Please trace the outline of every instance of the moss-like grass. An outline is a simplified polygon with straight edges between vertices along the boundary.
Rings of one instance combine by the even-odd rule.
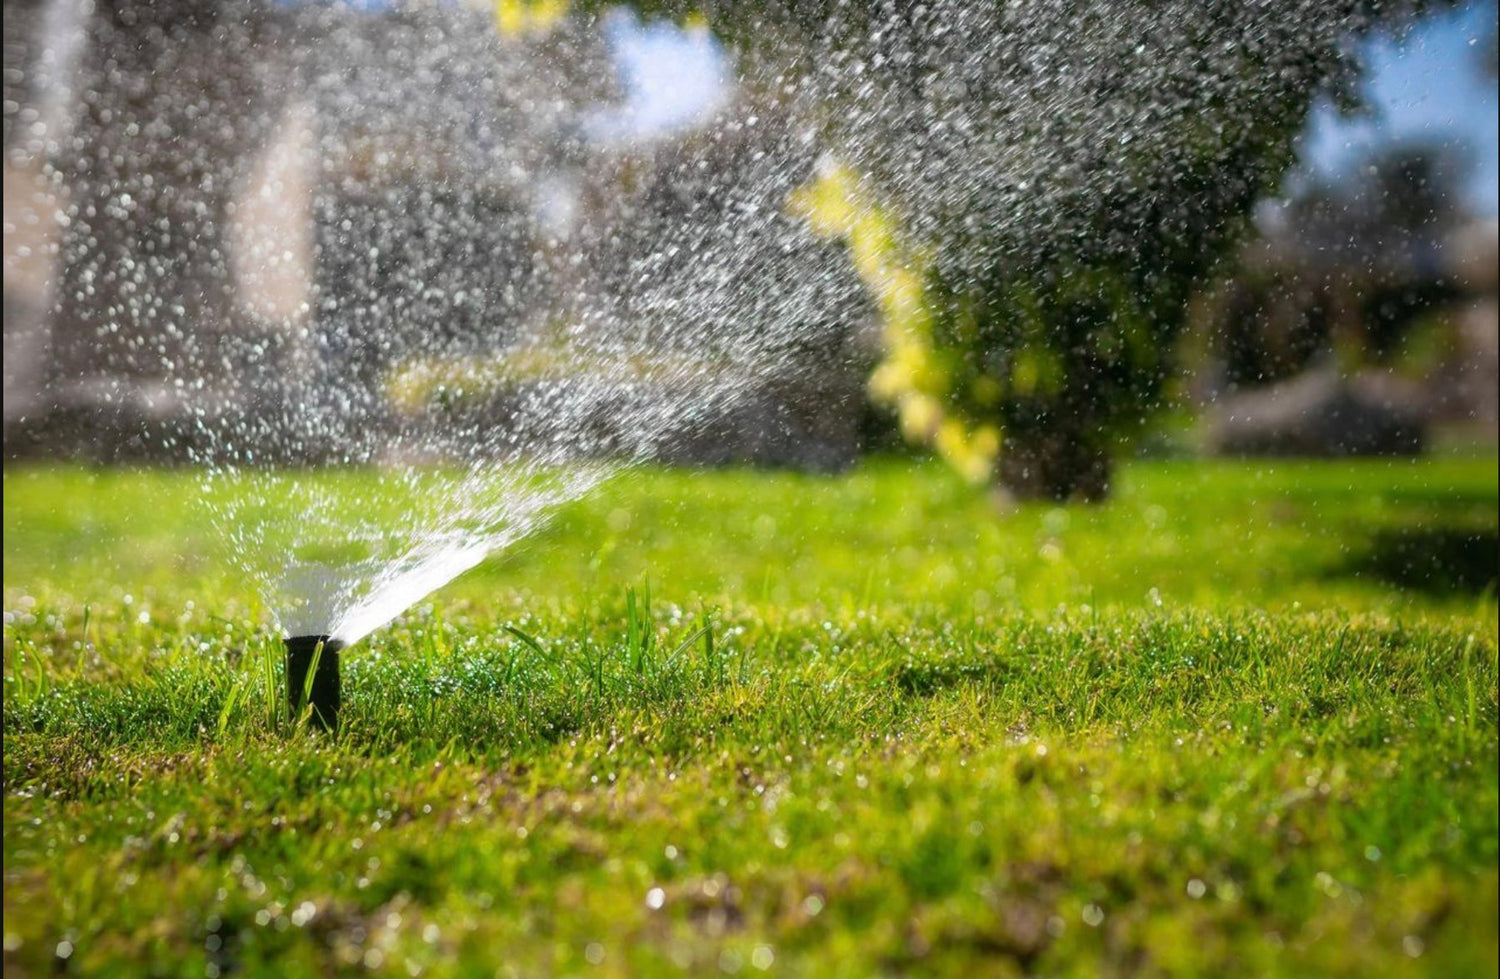
[[[540,536],[484,565],[345,655],[345,722],[335,738],[293,729],[281,714],[278,645],[251,590],[225,559],[191,473],[9,469],[4,482],[4,963],[7,974],[326,975],[900,974],[1493,974],[1497,967],[1497,485],[1494,459],[1334,464],[1138,464],[1125,469],[1115,499],[1101,508],[1024,507],[1003,516],[939,467],[876,461],[841,479],[735,471],[630,473],[566,510]]]

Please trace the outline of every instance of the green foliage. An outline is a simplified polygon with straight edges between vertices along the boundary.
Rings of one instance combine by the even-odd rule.
[[[1148,407],[1159,402],[1170,366],[1164,334],[1175,333],[1185,301],[1183,277],[1142,275],[1139,267],[1060,265],[1035,276],[998,277],[975,288],[955,287],[937,275],[927,290],[938,312],[937,344],[948,353],[956,409],[976,424],[989,423],[1004,432],[1008,450],[1032,463],[1052,466],[1066,451],[1081,452],[1086,459],[1110,454],[1119,440],[1145,419]],[[1076,494],[1101,497],[1106,486],[1086,487],[1081,473],[1065,468],[1050,475],[1028,495],[1065,499]],[[1014,476],[1005,481],[1022,490],[1029,487]],[[1001,456],[1001,476],[1006,480],[1008,460]],[[1037,459],[1035,447],[1046,447]]]
[[[217,563],[189,474],[14,470],[5,474],[5,965],[8,972],[320,975],[368,970],[447,975],[761,971],[799,975],[921,973],[1471,974],[1494,968],[1497,954],[1497,679],[1494,577],[1392,576],[1378,535],[1427,540],[1436,568],[1455,553],[1438,538],[1495,540],[1497,488],[1493,459],[1329,465],[1128,466],[1110,503],[1084,511],[1030,505],[999,522],[946,470],[876,462],[837,482],[788,474],[647,472],[615,483],[567,512],[533,544],[500,556],[344,655],[346,708],[333,736],[286,722],[280,648],[238,579]]]
[[[886,353],[871,390],[896,408],[906,436],[930,445],[970,477],[987,472],[999,442],[998,480],[1020,497],[1098,500],[1108,493],[1111,451],[1166,402],[1164,389],[1190,298],[1245,229],[1254,203],[1276,188],[1294,158],[1294,142],[1316,99],[1348,96],[1360,75],[1350,40],[1413,14],[1413,5],[1285,2],[1254,5],[1108,3],[1062,8],[1047,4],[830,9],[795,6],[784,17],[822,19],[813,66],[829,77],[825,137],[847,172],[859,174],[857,193],[828,208],[830,181],[800,202],[819,228],[848,238],[853,261],[881,305]],[[893,226],[901,271],[921,274],[923,313],[910,314],[904,297],[891,302],[892,273],[870,274],[871,236],[840,210],[852,207]],[[842,75],[822,62],[854,66]]]
[[[1441,143],[1409,142],[1379,147],[1351,166],[1351,175],[1337,183],[1311,182],[1281,206],[1280,214],[1260,239],[1228,265],[1201,313],[1199,345],[1213,351],[1226,382],[1236,385],[1266,384],[1292,376],[1322,358],[1334,357],[1345,371],[1377,364],[1397,367],[1416,379],[1428,377],[1450,359],[1455,337],[1453,310],[1463,304],[1465,292],[1454,275],[1432,266],[1431,255],[1446,255],[1449,268],[1457,267],[1454,233],[1466,221],[1460,189],[1465,168],[1463,158]]]
[[[1292,92],[1261,91],[1248,82],[1243,97],[1263,105],[1256,127],[1234,131],[1213,122],[1217,109],[1205,108],[1205,118],[1184,120],[1169,141],[1149,144],[1125,163],[1136,171],[1085,205],[1080,225],[1049,238],[1028,230],[1026,247],[989,243],[999,256],[976,272],[969,255],[938,256],[926,291],[934,312],[936,344],[947,353],[955,411],[971,425],[994,425],[1005,434],[998,477],[1012,490],[1029,497],[1100,499],[1108,490],[1109,455],[1165,405],[1165,385],[1177,367],[1172,358],[1187,317],[1189,300],[1246,227],[1254,201],[1274,188],[1292,159],[1291,144],[1325,78],[1310,74]],[[965,240],[964,247],[985,248],[986,243]]]

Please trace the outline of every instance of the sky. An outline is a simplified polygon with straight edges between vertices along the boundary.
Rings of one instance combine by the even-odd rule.
[[[607,15],[603,30],[620,73],[625,96],[623,108],[612,108],[595,116],[589,127],[595,137],[607,142],[670,134],[708,116],[724,102],[731,86],[731,70],[727,55],[704,28],[682,28],[669,21],[641,21],[634,12],[619,7]]]
[[[1496,4],[1491,0],[1428,16],[1403,39],[1380,38],[1367,43],[1364,53],[1369,70],[1363,92],[1373,113],[1366,118],[1342,119],[1328,106],[1314,112],[1302,146],[1303,165],[1315,175],[1336,179],[1375,146],[1397,141],[1417,140],[1467,145],[1473,167],[1465,187],[1467,202],[1477,215],[1495,217],[1500,200],[1500,131],[1496,81],[1481,71],[1482,58],[1496,28]]]

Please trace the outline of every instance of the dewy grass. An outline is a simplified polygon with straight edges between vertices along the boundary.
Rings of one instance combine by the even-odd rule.
[[[571,508],[533,545],[498,557],[344,655],[344,708],[334,737],[302,735],[287,716],[282,645],[212,551],[183,474],[13,470],[5,474],[4,965],[13,972],[318,975],[369,970],[432,975],[599,974],[1476,974],[1495,971],[1497,955],[1497,661],[1494,577],[1453,563],[1497,532],[1494,460],[1127,468],[1118,498],[1098,509],[1026,507],[999,518],[940,468],[878,462],[836,481],[787,474],[643,472]],[[1394,574],[1381,535],[1431,542]]]

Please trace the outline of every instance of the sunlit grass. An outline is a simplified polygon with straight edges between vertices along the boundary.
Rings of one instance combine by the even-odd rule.
[[[252,592],[225,561],[189,474],[14,470],[5,474],[5,963],[7,970],[296,975],[374,969],[400,974],[905,973],[1485,973],[1497,965],[1496,475],[1493,460],[1325,465],[1155,464],[1127,468],[1115,500],[1100,509],[1023,508],[1003,516],[940,468],[876,462],[841,480],[739,471],[633,473],[570,508],[529,544],[493,560],[345,655],[345,714],[336,737],[304,730],[285,716],[279,647]]]

